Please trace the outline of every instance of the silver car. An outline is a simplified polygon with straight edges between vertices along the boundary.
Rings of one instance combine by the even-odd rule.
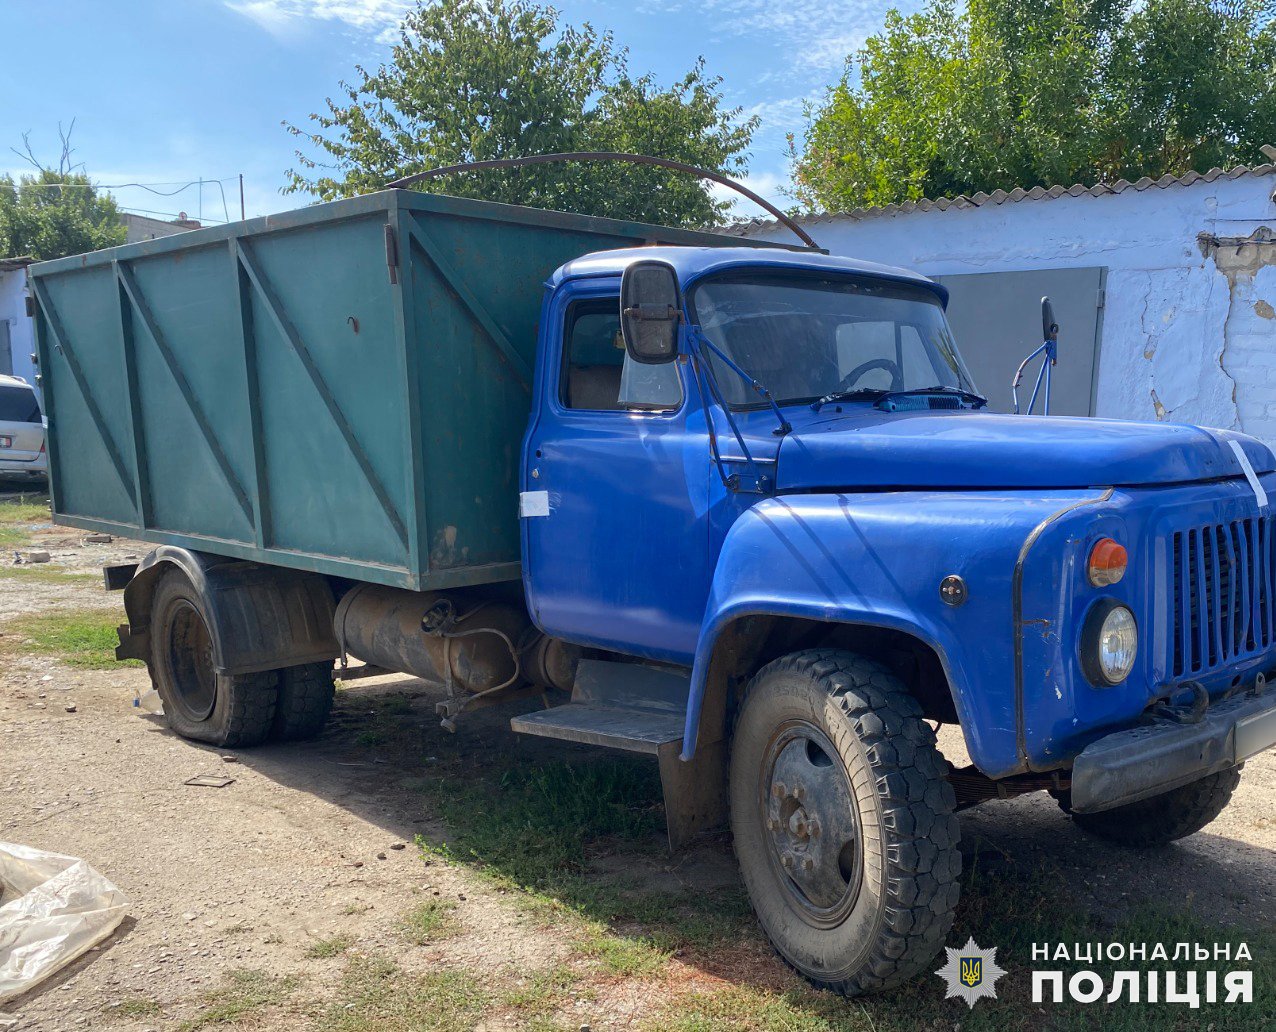
[[[44,479],[47,475],[48,465],[44,423],[40,407],[32,386],[20,377],[0,375],[0,477],[9,478],[17,476]]]

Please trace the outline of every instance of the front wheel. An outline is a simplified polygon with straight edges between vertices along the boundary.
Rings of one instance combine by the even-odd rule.
[[[783,959],[818,986],[849,996],[890,988],[920,973],[940,949],[951,926],[958,897],[961,862],[954,796],[932,731],[901,682],[879,664],[843,650],[807,650],[782,657],[761,670],[751,681],[738,715],[732,741],[730,776],[731,820],[735,849],[744,881],[763,930]]]

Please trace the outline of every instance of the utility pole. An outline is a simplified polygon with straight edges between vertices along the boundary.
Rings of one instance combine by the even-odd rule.
[[[246,219],[244,197],[244,178],[242,173],[238,174],[239,186],[239,191],[241,207],[241,221]]]

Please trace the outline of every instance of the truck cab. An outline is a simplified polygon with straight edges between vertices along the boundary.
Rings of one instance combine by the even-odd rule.
[[[1222,810],[1244,759],[1276,741],[1276,697],[1264,694],[1276,658],[1272,527],[1266,492],[1276,488],[1276,461],[1267,446],[1242,434],[1177,425],[988,413],[944,320],[945,288],[914,273],[824,255],[710,248],[644,248],[586,256],[559,269],[546,289],[533,409],[523,449],[523,578],[530,616],[547,635],[687,671],[684,725],[667,730],[688,765],[706,750],[701,777],[714,778],[729,751],[729,814],[743,873],[765,929],[785,957],[815,981],[851,993],[894,981],[907,955],[933,955],[948,923],[929,921],[955,889],[955,807],[1044,788],[1086,829],[1128,845],[1158,845],[1197,829]],[[603,733],[629,706],[634,727],[655,729],[639,686],[629,698],[608,693],[516,721],[517,729],[616,744]],[[875,890],[880,913],[910,915],[858,963],[836,944]],[[938,757],[928,721],[959,724],[972,765],[959,771]],[[650,331],[657,321],[669,342],[652,350]]]
[[[759,923],[783,957],[816,984],[850,996],[895,987],[925,969],[946,940],[959,894],[959,809],[990,799],[1047,791],[1084,831],[1126,846],[1154,848],[1200,830],[1226,807],[1246,759],[1276,744],[1276,560],[1271,509],[1276,461],[1269,447],[1240,433],[1172,424],[990,413],[945,321],[946,289],[907,270],[699,233],[396,190],[31,266],[55,521],[154,543],[144,560],[106,570],[107,587],[125,590],[118,657],[144,660],[173,732],[227,748],[314,737],[322,730],[340,680],[401,671],[442,686],[436,712],[452,731],[478,706],[506,705],[513,732],[637,752],[658,762],[672,847],[727,826]],[[970,763],[956,764],[936,744],[941,725],[959,730]]]

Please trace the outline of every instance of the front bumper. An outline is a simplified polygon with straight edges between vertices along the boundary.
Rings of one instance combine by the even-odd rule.
[[[1163,720],[1106,736],[1086,747],[1077,757],[1072,770],[1071,809],[1077,813],[1100,812],[1160,794],[1230,768],[1276,744],[1276,685],[1257,695],[1252,691],[1209,707],[1200,722],[1189,724]]]

